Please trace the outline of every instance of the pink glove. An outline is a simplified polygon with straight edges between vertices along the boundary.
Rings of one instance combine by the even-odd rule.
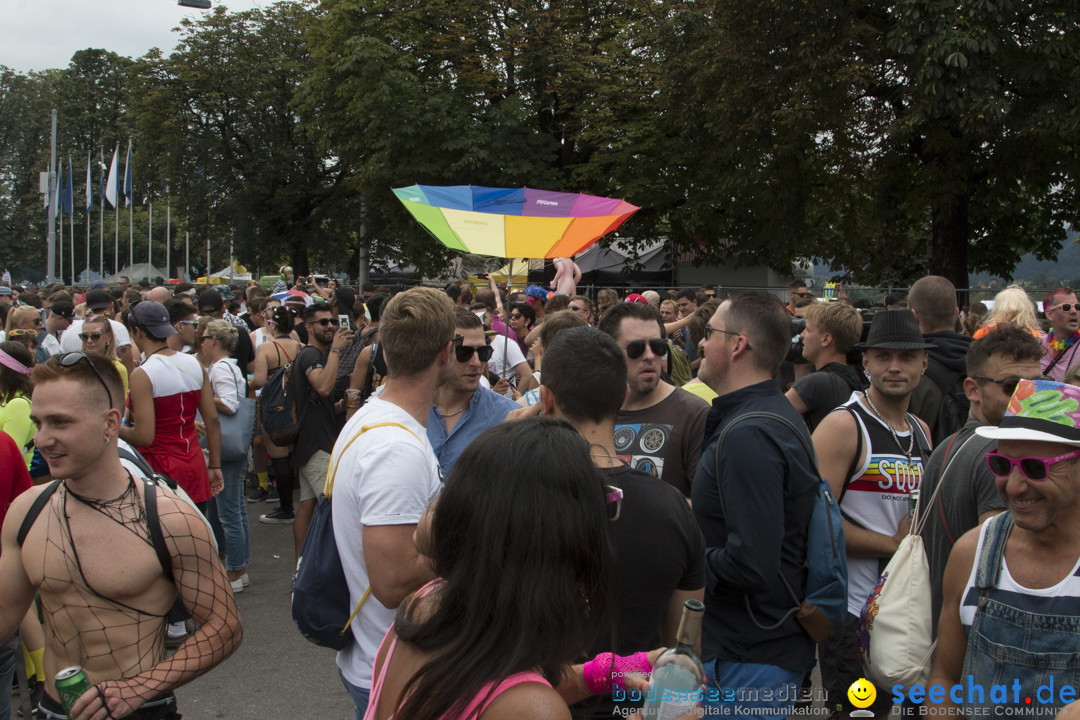
[[[652,668],[646,652],[639,652],[627,657],[618,656],[610,652],[606,652],[598,655],[584,664],[583,671],[584,681],[591,694],[604,694],[609,692],[613,689],[625,689],[624,681],[627,673],[648,674]]]

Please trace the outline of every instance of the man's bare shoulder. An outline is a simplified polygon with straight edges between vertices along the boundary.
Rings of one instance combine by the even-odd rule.
[[[52,483],[41,485],[35,485],[19,494],[11,504],[5,514],[3,530],[6,536],[10,529],[12,541],[16,538],[18,531],[34,501],[43,493],[50,490]]]

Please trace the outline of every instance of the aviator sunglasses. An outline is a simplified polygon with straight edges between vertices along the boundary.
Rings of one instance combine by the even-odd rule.
[[[663,357],[667,355],[668,349],[667,343],[663,339],[655,338],[647,340],[636,340],[627,343],[625,350],[627,357],[631,359],[636,359],[641,357],[644,353],[646,345],[651,349],[652,353],[658,357]]]
[[[486,363],[491,357],[493,353],[493,349],[490,345],[485,345],[477,347],[471,346],[466,346],[462,344],[456,344],[454,350],[456,360],[460,363],[467,363],[475,352],[481,362]]]
[[[1030,480],[1037,482],[1044,481],[1048,476],[1051,465],[1080,457],[1080,448],[1073,451],[1052,457],[1046,457],[1032,456],[1016,458],[993,451],[987,452],[985,456],[990,470],[996,477],[1005,478],[1010,475],[1014,467],[1019,467],[1022,474]]]

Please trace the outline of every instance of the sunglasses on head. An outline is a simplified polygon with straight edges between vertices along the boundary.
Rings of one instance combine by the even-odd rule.
[[[29,336],[37,338],[37,333],[36,331],[24,328],[15,328],[7,333],[7,337],[11,338],[18,337]]]
[[[651,349],[652,353],[658,357],[665,357],[668,351],[668,346],[665,340],[657,338],[646,340],[637,340],[627,343],[625,350],[627,357],[631,359],[636,359],[641,357],[644,353],[646,345]]]
[[[1080,457],[1080,449],[1052,457],[1045,457],[1033,456],[1016,458],[993,451],[987,452],[985,456],[990,470],[996,477],[1005,478],[1010,475],[1014,467],[1019,467],[1022,474],[1030,480],[1037,482],[1044,481],[1048,476],[1051,465]]]
[[[107,394],[110,408],[113,408],[113,399],[110,391],[106,383],[98,370],[94,365],[89,356],[81,352],[69,352],[58,355],[60,365],[65,368],[69,368],[84,360],[90,367],[96,377]]]
[[[99,340],[105,333],[99,332],[94,332],[92,333],[79,333],[78,336],[82,341],[90,341],[95,342]]]
[[[491,357],[493,353],[493,348],[488,345],[478,346],[468,346],[461,344],[455,345],[455,357],[459,363],[463,363],[468,362],[471,358],[474,352],[475,352],[481,362],[486,363]]]

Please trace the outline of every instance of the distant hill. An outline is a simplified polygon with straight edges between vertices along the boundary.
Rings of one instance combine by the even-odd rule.
[[[1072,283],[1080,278],[1080,248],[1077,244],[1080,234],[1071,230],[1056,261],[1039,261],[1029,254],[1023,257],[1013,273],[1013,280],[1040,284],[1049,279],[1054,279]],[[998,279],[988,273],[980,273],[971,275],[971,284],[974,286],[984,282],[991,282]]]

